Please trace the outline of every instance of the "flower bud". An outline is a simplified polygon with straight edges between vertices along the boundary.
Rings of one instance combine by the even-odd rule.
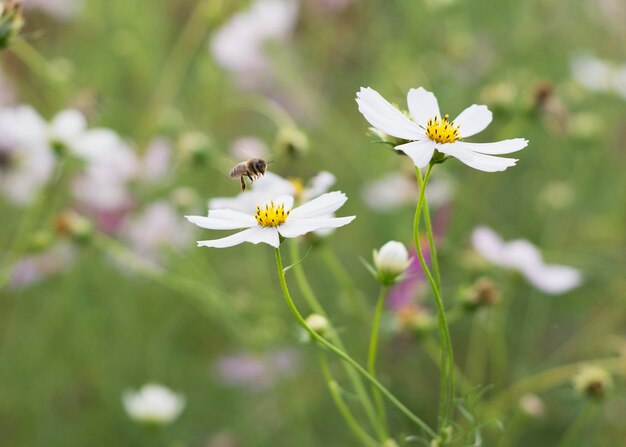
[[[183,158],[190,161],[194,165],[203,166],[208,160],[212,142],[208,136],[200,132],[188,132],[180,136],[178,147]]]
[[[280,154],[289,158],[298,158],[308,152],[309,146],[309,140],[305,133],[294,127],[286,127],[279,130],[278,134],[274,143],[275,150]]]
[[[496,304],[500,301],[500,295],[495,282],[485,276],[477,280],[465,293],[462,298],[462,302],[467,309],[473,311],[479,308],[492,306]]]
[[[94,229],[91,221],[79,214],[73,211],[66,211],[59,215],[54,222],[55,231],[62,236],[66,236],[80,243],[86,242],[91,238]]]
[[[318,334],[323,336],[325,332],[327,332],[329,328],[329,324],[328,320],[324,316],[317,314],[310,314],[305,320],[307,326]]]
[[[409,255],[406,248],[402,243],[395,241],[389,241],[378,251],[374,250],[373,257],[378,279],[385,285],[393,284],[400,275],[409,267],[410,263]]]
[[[612,379],[608,372],[603,368],[597,366],[589,365],[583,367],[577,375],[573,379],[573,384],[576,391],[583,395],[593,399],[601,400],[612,387],[613,383]]]
[[[530,416],[534,418],[539,418],[543,416],[545,412],[545,407],[543,402],[541,398],[535,394],[531,393],[526,393],[520,397],[518,404],[521,411]]]
[[[17,35],[23,26],[24,22],[21,12],[21,0],[0,0],[0,49],[6,48],[10,43],[11,39]]]

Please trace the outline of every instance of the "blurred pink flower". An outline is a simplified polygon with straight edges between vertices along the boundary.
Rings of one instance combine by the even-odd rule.
[[[75,250],[73,246],[68,243],[58,243],[45,251],[40,253],[26,256],[19,261],[12,269],[10,281],[10,285],[16,288],[25,287],[38,282],[62,271],[72,263],[75,257]]]
[[[298,14],[298,3],[294,0],[256,0],[249,8],[235,14],[218,30],[213,35],[210,42],[210,50],[217,63],[225,69],[238,76],[240,82],[246,82],[246,78],[254,78],[268,69],[269,65],[264,47],[269,41],[277,42],[284,41],[291,33],[296,23]]]
[[[297,351],[290,349],[283,349],[263,354],[241,354],[221,357],[216,363],[215,368],[216,377],[223,385],[237,387],[243,387],[259,391],[266,389],[274,385],[280,378],[288,376],[296,372],[298,368],[300,360]]]

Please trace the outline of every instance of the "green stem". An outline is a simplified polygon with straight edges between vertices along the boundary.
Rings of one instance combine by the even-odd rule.
[[[450,334],[440,290],[436,281],[429,269],[424,257],[419,234],[419,224],[422,210],[425,206],[426,199],[425,194],[426,188],[432,171],[433,165],[429,165],[423,181],[419,169],[416,169],[416,175],[421,186],[414,219],[414,240],[420,264],[427,278],[435,297],[438,313],[439,334],[441,342],[441,359],[440,392],[439,424],[441,429],[446,425],[450,416],[455,387],[454,382],[453,351]],[[430,240],[434,240],[432,233],[432,227],[427,225],[426,231]],[[432,251],[431,256],[432,260],[436,258],[436,253]]]
[[[378,342],[378,338],[380,323],[384,307],[387,289],[387,287],[382,285],[377,302],[369,345],[368,364],[368,371],[372,376],[376,377],[376,362]],[[384,403],[380,394],[374,387],[372,391],[377,406],[379,418],[383,424],[387,433],[386,420],[386,415]]]
[[[577,441],[580,441],[580,435],[583,429],[590,423],[594,416],[598,407],[594,402],[588,402],[583,410],[580,414],[574,421],[567,431],[566,431],[558,445],[558,447],[570,447],[576,445]]]
[[[325,317],[329,323],[328,338],[344,352],[346,348],[334,327],[330,321],[326,312],[316,296],[308,281],[301,264],[298,247],[298,242],[296,239],[289,241],[290,254],[293,265],[293,270],[300,289],[307,303],[314,312]],[[376,431],[381,441],[384,441],[387,437],[386,431],[383,424],[378,418],[372,402],[358,373],[348,365],[344,363],[347,375],[352,384],[354,390],[361,402],[368,418]]]
[[[426,196],[424,193],[424,206],[423,204],[424,221],[427,229],[427,233],[429,248],[431,255],[431,263],[434,277],[438,287],[441,291],[441,283],[439,266],[437,253],[437,249],[433,234],[428,201]],[[416,169],[416,175],[420,191],[426,189],[426,182],[422,178],[421,173],[417,167]]]
[[[322,372],[326,382],[329,391],[338,409],[345,421],[356,437],[362,441],[364,445],[371,447],[378,447],[379,445],[359,424],[353,415],[342,397],[339,385],[333,378],[325,355],[319,350],[319,355]]]
[[[313,339],[354,368],[371,384],[375,387],[402,413],[430,436],[435,439],[438,435],[421,419],[413,413],[377,380],[372,376],[358,363],[343,351],[325,339],[309,327],[293,302],[286,283],[280,250],[276,247],[275,254],[279,278],[282,290],[287,304],[290,310],[298,322],[310,335]]]

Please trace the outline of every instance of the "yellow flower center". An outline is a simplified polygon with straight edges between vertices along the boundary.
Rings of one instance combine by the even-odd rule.
[[[290,211],[285,211],[284,204],[275,204],[272,200],[263,207],[257,205],[255,214],[254,215],[259,225],[265,227],[276,227],[279,225],[284,223],[289,215]]]
[[[294,177],[287,178],[292,184],[294,188],[294,193],[295,197],[300,197],[304,189],[301,179]]]
[[[447,113],[442,120],[437,116],[428,120],[426,128],[426,134],[428,138],[440,144],[447,143],[451,143],[461,139],[459,132],[459,125],[455,126],[453,121],[448,121],[449,116]]]

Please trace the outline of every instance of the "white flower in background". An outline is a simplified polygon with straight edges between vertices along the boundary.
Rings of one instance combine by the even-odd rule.
[[[221,209],[209,210],[208,217],[200,216],[186,216],[189,221],[203,228],[219,230],[228,230],[242,229],[244,230],[222,239],[198,241],[198,246],[203,246],[217,248],[224,248],[247,242],[256,244],[265,243],[277,248],[280,243],[280,236],[287,238],[294,238],[316,230],[341,227],[351,222],[356,216],[337,218],[328,216],[336,211],[347,201],[347,197],[342,193],[338,191],[324,194],[300,206],[292,209],[294,201],[292,196],[280,196],[269,202],[258,204],[254,214],[245,213],[229,209]]]
[[[266,159],[269,153],[267,145],[263,141],[258,138],[250,136],[244,136],[236,139],[232,144],[230,152],[237,160],[243,161],[255,158]]]
[[[288,195],[296,197],[302,201],[308,201],[328,191],[334,184],[336,180],[334,175],[326,171],[322,171],[311,179],[309,183],[303,187],[299,181],[292,179],[286,179],[274,173],[268,172],[261,178],[255,181],[250,189],[241,193],[234,197],[222,197],[209,200],[208,205],[208,209],[219,208],[227,208],[248,213],[249,212],[254,212],[258,203],[265,203],[277,196],[284,195]]]
[[[520,398],[518,404],[521,411],[532,417],[538,418],[543,416],[545,413],[545,406],[542,399],[538,395],[531,393],[524,393]]]
[[[619,65],[596,57],[591,55],[580,55],[573,58],[571,62],[571,70],[572,76],[577,82],[591,91],[617,94],[626,99],[626,64]]]
[[[152,139],[141,161],[140,172],[140,176],[142,180],[148,183],[157,183],[164,180],[170,172],[172,163],[172,154],[173,152],[171,142],[168,138],[162,137]]]
[[[395,241],[389,241],[378,250],[373,250],[374,265],[378,274],[378,279],[385,284],[393,284],[399,276],[405,272],[411,263],[407,249],[402,243]]]
[[[61,144],[73,152],[75,145],[87,130],[87,120],[81,112],[75,109],[68,109],[58,113],[52,120],[48,128],[48,139],[51,145]]]
[[[158,261],[162,250],[185,247],[192,239],[192,229],[171,204],[165,201],[158,201],[151,204],[139,215],[130,220],[122,231],[126,235],[132,249],[144,257]]]
[[[210,50],[217,63],[224,68],[234,73],[247,74],[265,70],[269,66],[264,50],[264,45],[270,41],[282,41],[290,35],[295,25],[298,14],[298,3],[294,0],[256,0],[247,10],[236,13],[213,35],[210,44]]]
[[[361,197],[366,204],[375,211],[380,212],[390,212],[398,208],[408,205],[415,206],[419,191],[416,179],[397,172],[392,172],[380,178],[367,183],[363,186]],[[436,208],[446,204],[451,200],[454,188],[449,178],[438,176],[430,180],[426,193],[428,204]]]
[[[169,389],[161,385],[155,384],[147,384],[136,392],[128,390],[124,392],[122,398],[125,409],[129,417],[137,422],[164,425],[168,424],[175,420],[181,413],[185,405],[185,398],[181,395],[173,392]]]
[[[527,146],[528,141],[522,138],[518,138],[489,143],[469,143],[461,140],[479,133],[487,127],[492,120],[492,114],[486,106],[475,104],[467,108],[454,120],[450,121],[447,115],[441,115],[435,95],[421,87],[409,90],[407,98],[410,118],[388,102],[377,91],[369,88],[362,88],[357,94],[357,100],[359,110],[370,124],[383,133],[409,142],[395,146],[396,150],[404,153],[411,158],[416,167],[422,168],[428,165],[436,151],[458,159],[463,163],[473,168],[487,172],[502,171],[516,164],[517,160],[493,156],[519,151]]]
[[[59,20],[67,20],[73,18],[81,9],[83,0],[22,0],[22,3],[25,9],[38,9]]]
[[[117,210],[128,206],[131,197],[127,189],[128,183],[136,177],[139,171],[139,161],[130,147],[113,131],[106,129],[93,129],[86,132],[74,145],[75,155],[82,159],[86,162],[84,173],[77,178],[73,186],[74,196],[94,210],[107,211]]]
[[[62,271],[72,263],[75,258],[76,250],[70,243],[59,243],[41,252],[26,256],[19,260],[16,265],[12,268],[10,280],[10,285],[16,288],[25,287],[41,281]]]
[[[472,234],[472,246],[482,257],[496,265],[518,271],[536,288],[546,293],[555,295],[565,293],[579,286],[582,281],[582,276],[578,270],[568,266],[560,265],[545,264],[538,248],[526,240],[516,240],[505,242],[492,229],[485,227],[477,227]]]
[[[47,124],[32,107],[24,106],[7,108],[0,108],[0,190],[13,202],[20,205],[26,205],[32,201],[37,193],[50,179],[55,163],[55,157],[49,146],[47,139]]]

